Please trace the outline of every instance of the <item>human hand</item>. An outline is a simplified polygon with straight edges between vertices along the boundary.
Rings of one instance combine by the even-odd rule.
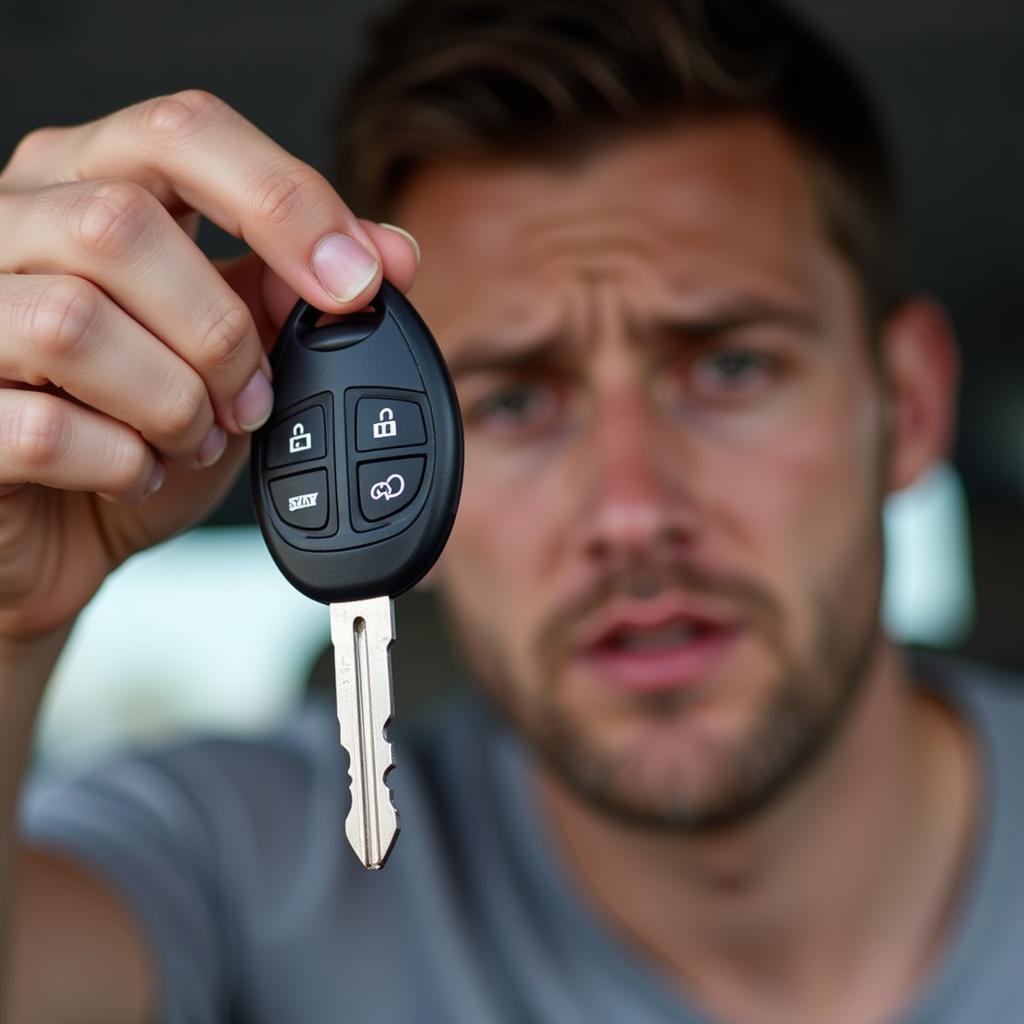
[[[245,460],[250,435],[269,415],[272,396],[266,351],[298,294],[330,314],[357,311],[373,297],[383,274],[401,289],[410,287],[418,259],[414,244],[397,231],[357,219],[320,174],[293,157],[222,101],[204,92],[190,91],[137,104],[85,125],[37,130],[21,140],[0,180],[0,639],[29,640],[66,628],[112,569],[132,554],[199,521],[222,498]],[[249,244],[252,253],[218,265],[205,257],[194,242],[200,214]]]

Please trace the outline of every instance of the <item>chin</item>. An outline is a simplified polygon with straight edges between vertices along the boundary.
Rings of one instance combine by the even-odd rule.
[[[748,664],[745,671],[729,671],[696,683],[644,692],[595,692],[595,681],[588,673],[572,672],[563,678],[562,687],[548,692],[561,696],[545,708],[530,736],[567,785],[592,805],[615,816],[651,826],[698,830],[731,826],[760,809],[802,771],[831,729],[827,708],[815,700],[806,678],[768,673],[762,664],[757,675]]]

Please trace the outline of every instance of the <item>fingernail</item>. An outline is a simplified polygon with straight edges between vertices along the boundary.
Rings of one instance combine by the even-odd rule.
[[[156,461],[153,472],[143,495],[143,501],[147,500],[160,490],[164,482],[166,474],[165,467],[160,461]]]
[[[241,428],[248,432],[254,431],[264,424],[270,416],[273,406],[273,393],[270,383],[261,370],[257,370],[248,383],[236,399],[233,407],[236,421]]]
[[[347,302],[355,298],[367,288],[379,270],[378,261],[356,239],[337,232],[322,239],[315,249],[312,260],[313,271],[329,296],[338,302]]]
[[[269,359],[266,353],[263,353],[261,360],[261,367],[268,381],[273,381],[273,373]]]
[[[407,240],[413,248],[417,267],[419,267],[421,262],[421,250],[418,242],[412,234],[403,228],[389,223],[380,222],[380,226],[386,229],[397,233]]]
[[[219,425],[214,424],[207,435],[196,456],[199,466],[205,468],[215,464],[223,454],[227,445],[227,434]]]

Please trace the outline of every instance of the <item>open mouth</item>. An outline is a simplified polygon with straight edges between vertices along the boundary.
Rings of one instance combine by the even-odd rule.
[[[642,653],[659,653],[692,643],[710,631],[704,624],[689,620],[680,620],[657,627],[624,627],[614,630],[599,646],[611,651]]]
[[[577,661],[607,684],[626,690],[643,692],[660,691],[694,684],[708,676],[736,640],[740,632],[738,625],[682,613],[642,616],[625,612],[608,617],[591,640],[578,649]]]

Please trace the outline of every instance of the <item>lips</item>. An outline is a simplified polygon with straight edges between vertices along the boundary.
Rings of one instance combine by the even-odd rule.
[[[720,614],[696,608],[680,601],[664,600],[656,602],[621,602],[605,611],[584,633],[584,639],[575,649],[574,662],[605,684],[628,692],[659,692],[696,685],[707,679],[737,641],[741,631],[741,624]]]
[[[659,627],[618,627],[602,642],[602,646],[615,651],[652,654],[662,653],[677,647],[690,644],[704,634],[703,625],[692,620],[680,619],[671,621]]]

